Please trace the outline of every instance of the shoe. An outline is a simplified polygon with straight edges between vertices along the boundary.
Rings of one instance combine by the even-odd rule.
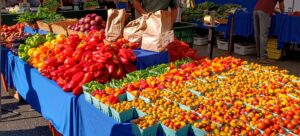
[[[266,64],[274,63],[275,61],[274,60],[266,59],[259,59],[259,63]]]

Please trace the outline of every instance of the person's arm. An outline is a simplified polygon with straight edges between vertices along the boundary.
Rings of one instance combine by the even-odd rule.
[[[141,0],[134,0],[133,5],[136,10],[141,14],[146,14],[147,13],[143,7],[142,8]]]
[[[171,18],[172,24],[174,24],[176,20],[178,13],[178,6],[176,7],[172,7],[171,10]]]
[[[284,14],[285,10],[284,0],[280,0],[282,1],[279,1],[279,7],[282,14],[283,12]]]
[[[174,24],[176,20],[178,14],[178,10],[179,6],[178,0],[171,0],[170,3],[170,5],[169,5],[171,9],[171,18],[172,24]]]

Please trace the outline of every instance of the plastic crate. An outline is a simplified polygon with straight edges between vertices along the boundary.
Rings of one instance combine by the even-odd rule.
[[[126,91],[126,96],[128,101],[131,101],[136,98],[136,97],[129,92]]]
[[[143,96],[139,96],[140,100],[141,99],[146,103],[150,103],[151,101],[151,100]]]
[[[139,128],[136,124],[132,123],[132,133],[136,136],[156,136],[159,124],[156,124],[147,128],[143,129]]]
[[[273,49],[268,48],[267,50],[268,58],[271,59],[276,59],[276,60],[281,58],[281,50]]]
[[[236,54],[243,55],[249,55],[257,53],[256,52],[256,47],[254,45],[244,46],[243,46],[239,44],[234,44],[234,51]]]
[[[85,100],[90,103],[92,104],[92,95],[91,97],[90,93],[86,92],[87,91],[82,92],[84,93]]]
[[[167,136],[187,136],[188,134],[189,129],[190,125],[188,124],[184,127],[181,128],[177,130],[176,131],[168,127],[163,124],[161,124],[163,131],[164,135]]]
[[[128,94],[124,93],[119,95],[118,96],[120,102],[128,100],[127,99],[127,95]]]
[[[100,107],[102,106],[100,104],[101,102],[93,96],[91,96],[92,100],[92,104],[98,109],[102,109]]]
[[[194,37],[194,41],[193,44],[197,46],[202,46],[203,44],[203,46],[208,44],[208,37]]]
[[[194,36],[194,32],[196,25],[196,24],[184,22],[176,22],[175,24],[174,22],[174,26],[173,28],[175,37],[179,40],[183,41],[190,45],[191,49],[193,46]]]
[[[113,119],[114,118],[117,122],[122,123],[126,122],[132,119],[133,119],[133,110],[134,110],[133,108],[122,112],[117,112],[115,109],[111,108],[110,107],[111,114]]]
[[[109,116],[112,116],[111,108],[107,105],[101,102],[99,102],[100,104],[100,108],[102,112]]]
[[[86,101],[92,104],[92,97],[90,93],[88,92],[89,88],[88,87],[83,85],[82,87],[83,89],[84,96]]]
[[[204,136],[208,134],[207,132],[201,129],[197,128],[193,126],[191,128],[194,135],[195,136]]]
[[[146,116],[147,114],[136,108],[134,108],[133,113],[133,118],[138,118]]]
[[[226,41],[218,40],[217,41],[217,45],[218,49],[223,50],[228,50],[228,43]]]

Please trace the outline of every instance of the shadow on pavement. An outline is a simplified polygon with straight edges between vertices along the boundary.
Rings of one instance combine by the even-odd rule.
[[[4,131],[0,131],[0,136],[51,136],[51,133],[48,126],[39,126],[41,127],[37,127],[33,129],[22,130],[18,130]]]

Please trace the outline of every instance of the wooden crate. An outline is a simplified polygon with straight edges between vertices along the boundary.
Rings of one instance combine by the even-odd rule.
[[[69,25],[73,25],[77,23],[77,19],[67,19],[67,20],[59,22],[58,22],[51,24],[52,32],[56,34],[61,34],[68,35],[68,31],[67,28]]]
[[[42,30],[49,32],[52,32],[51,26],[49,26],[53,23],[46,23],[42,21],[36,21],[37,24],[39,29]]]
[[[69,29],[67,29],[68,33],[68,35],[75,34],[79,34],[77,35],[83,34],[87,34],[87,32],[82,32]]]

